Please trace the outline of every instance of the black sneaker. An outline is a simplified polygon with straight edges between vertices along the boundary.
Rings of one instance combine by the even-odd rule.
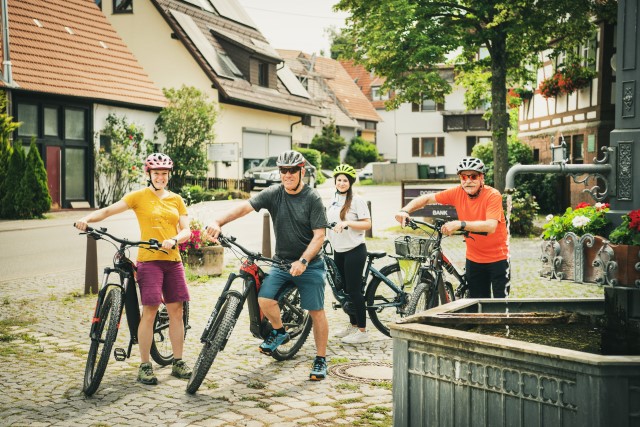
[[[313,381],[317,381],[325,379],[327,374],[327,367],[326,358],[316,357],[313,363],[313,366],[309,378]]]

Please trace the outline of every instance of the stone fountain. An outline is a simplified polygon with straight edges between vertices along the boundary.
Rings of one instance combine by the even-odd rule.
[[[627,286],[621,286],[606,274],[611,265],[610,252],[599,253],[604,299],[464,299],[403,319],[402,324],[391,325],[391,333],[394,340],[393,386],[395,426],[640,426],[640,283],[636,281]],[[633,167],[640,165],[640,113],[635,106],[637,88],[640,84],[640,34],[637,30],[640,13],[640,0],[619,0],[618,9],[616,108],[616,128],[612,133],[604,158],[591,165],[570,165],[563,161],[562,144],[555,147],[553,165],[516,165],[508,171],[506,187],[513,190],[516,174],[554,172],[576,176],[585,175],[596,177],[601,185],[588,190],[596,200],[609,199],[612,224],[619,224],[621,215],[640,207],[640,186],[633,180]],[[532,323],[572,321],[575,317],[602,327],[603,344],[624,344],[606,349],[603,354],[574,350],[470,332],[468,328],[481,324],[511,325],[515,328]],[[574,263],[576,282],[584,279],[582,253]],[[640,270],[637,257],[623,263],[635,263],[635,269]],[[613,260],[620,269],[622,260]]]

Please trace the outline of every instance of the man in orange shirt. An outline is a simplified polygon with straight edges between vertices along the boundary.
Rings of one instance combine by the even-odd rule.
[[[436,203],[450,205],[456,208],[459,219],[445,223],[441,228],[443,234],[449,235],[456,231],[480,232],[489,233],[486,235],[474,234],[466,239],[467,250],[466,255],[466,274],[471,298],[490,298],[493,290],[493,297],[500,298],[506,297],[509,291],[510,271],[509,267],[506,223],[502,205],[502,197],[498,190],[484,184],[485,165],[480,159],[469,157],[462,159],[457,168],[457,173],[461,180],[461,185],[436,193],[425,194],[411,201],[395,215],[396,220],[404,225],[410,213],[427,205]]]

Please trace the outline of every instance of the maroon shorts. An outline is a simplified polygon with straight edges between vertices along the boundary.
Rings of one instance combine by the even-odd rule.
[[[184,266],[181,262],[171,261],[147,261],[147,262],[137,262],[137,281],[139,286],[142,306],[147,306],[160,305],[162,302],[167,303],[189,301],[190,299],[186,281]]]

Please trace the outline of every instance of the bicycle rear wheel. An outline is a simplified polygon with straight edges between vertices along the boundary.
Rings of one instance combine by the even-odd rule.
[[[400,289],[400,292],[395,291],[388,284],[376,277],[373,278],[367,287],[365,297],[368,311],[371,321],[377,329],[385,335],[390,336],[389,324],[394,323],[399,319],[406,316],[406,309],[410,299],[410,294],[404,291],[404,279],[400,265],[396,262],[382,268],[379,272]]]
[[[98,311],[97,318],[93,320],[96,324],[94,334],[91,338],[91,343],[85,368],[83,392],[88,397],[93,395],[98,388],[102,379],[108,363],[113,345],[116,339],[121,312],[122,296],[120,289],[115,287],[107,293]]]
[[[232,294],[228,294],[224,303],[213,323],[211,327],[211,339],[206,341],[194,365],[193,372],[188,382],[186,389],[188,393],[193,394],[197,391],[205,378],[217,354],[223,347],[231,333],[239,315],[239,308],[242,302],[239,296]]]
[[[284,294],[279,300],[282,322],[290,337],[289,341],[280,345],[271,355],[275,359],[279,361],[290,359],[298,352],[305,342],[312,328],[312,320],[308,312],[300,307],[300,296],[297,288],[292,288],[287,291]]]
[[[435,279],[430,279],[429,281],[420,283],[416,287],[406,310],[408,315],[412,315],[418,312],[424,311],[435,307],[444,304],[454,301],[455,297],[452,284],[449,282],[444,282],[444,299],[440,294],[437,287],[433,281]]]
[[[154,333],[150,353],[152,359],[161,366],[167,366],[173,362],[173,350],[169,333],[169,317],[166,306],[163,303],[156,314],[153,327]],[[185,301],[183,304],[183,316],[184,334],[186,338],[188,328],[189,310],[189,302]]]

